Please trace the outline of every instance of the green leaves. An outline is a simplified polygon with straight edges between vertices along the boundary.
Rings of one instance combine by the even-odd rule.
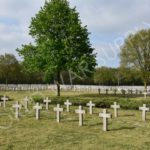
[[[144,29],[146,30],[141,30],[137,32],[137,33],[133,35],[134,34],[130,35],[127,39],[126,38],[124,44],[121,48],[121,55],[120,53],[121,61],[121,65],[123,66],[134,67],[139,70],[141,71],[142,76],[144,80],[144,82],[148,82],[148,81],[150,78],[150,29]]]
[[[71,70],[75,72],[83,75],[92,73],[96,65],[95,54],[93,54],[93,50],[94,50],[91,46],[88,36],[89,34],[87,30],[86,26],[82,26],[79,18],[79,14],[77,13],[75,8],[70,8],[67,0],[52,0],[49,2],[45,2],[45,4],[37,14],[32,18],[29,32],[31,36],[35,39],[35,44],[23,45],[22,48],[17,50],[22,57],[24,58],[24,62],[29,69],[33,71],[34,70],[41,70],[45,72],[55,72],[59,71],[60,72],[64,70]],[[84,66],[83,64],[84,61]]]

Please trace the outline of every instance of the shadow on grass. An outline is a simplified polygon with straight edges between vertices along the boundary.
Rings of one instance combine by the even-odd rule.
[[[124,98],[134,98],[143,97],[143,95],[137,94],[139,95],[134,94],[130,95],[132,94],[125,94],[127,95],[119,94],[103,94],[105,93],[101,94],[84,94],[84,93],[77,96],[82,97],[92,97],[90,98],[99,97],[104,97],[102,98],[107,97],[111,97]]]
[[[119,115],[119,117],[134,117],[136,115],[134,114],[126,114],[122,115]]]
[[[77,119],[67,118],[69,119],[63,119],[62,117],[62,122],[65,122],[63,123],[67,122],[71,123],[72,122],[79,122],[79,120]]]
[[[119,127],[121,128],[109,129],[109,131],[111,131],[124,130],[132,130],[136,128],[134,127]]]
[[[97,126],[101,126],[103,124],[99,122],[100,123],[90,124],[84,124],[84,126],[89,126],[90,127]]]

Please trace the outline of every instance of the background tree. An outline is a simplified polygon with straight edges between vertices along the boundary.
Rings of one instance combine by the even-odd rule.
[[[101,67],[102,68],[97,68],[94,74],[94,79],[95,83],[99,84],[100,85],[115,85],[117,83],[116,70],[115,68]]]
[[[121,59],[121,65],[124,66],[139,69],[144,82],[145,89],[147,92],[147,84],[149,80],[150,76],[150,29],[144,29],[139,31],[135,34],[131,34],[128,38],[126,38],[122,47],[121,48],[121,55],[120,53]]]
[[[117,86],[122,85],[141,85],[143,84],[141,75],[139,70],[131,68],[117,68],[103,67],[99,67],[101,68],[96,68],[95,72],[94,73],[94,83],[100,85],[119,85]]]
[[[0,72],[1,78],[5,79],[6,86],[7,85],[9,80],[11,82],[13,81],[17,82],[18,74],[19,76],[20,68],[19,63],[15,56],[12,54],[7,54],[3,55],[0,55]]]
[[[70,8],[67,0],[53,0],[45,2],[45,4],[32,20],[30,27],[30,34],[35,40],[35,44],[23,45],[21,49],[16,49],[23,58],[26,65],[30,70],[40,70],[51,73],[56,73],[57,91],[57,95],[60,96],[60,74],[62,71],[69,70],[75,73],[76,76],[85,77],[83,76],[91,75],[96,65],[95,54],[93,54],[93,49],[91,46],[88,36],[89,34],[86,26],[82,26],[79,18],[79,14],[77,13],[75,8]]]

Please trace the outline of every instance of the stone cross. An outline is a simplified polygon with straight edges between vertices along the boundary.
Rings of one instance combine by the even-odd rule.
[[[93,109],[91,109],[95,106],[94,102],[93,104],[91,100],[88,104],[87,102],[87,106],[89,106],[89,113],[92,114],[93,113]]]
[[[70,110],[69,107],[70,109],[70,105],[72,105],[71,101],[70,103],[68,99],[65,103],[64,101],[64,106],[65,104],[67,108],[67,112],[71,111]]]
[[[139,107],[139,110],[142,110],[142,120],[145,121],[146,119],[146,111],[149,111],[149,108],[145,106],[147,105],[145,104],[143,104],[143,107]]]
[[[57,107],[54,108],[54,111],[56,111],[56,119],[59,124],[61,117],[61,112],[63,112],[63,108],[60,108],[60,104],[57,104]]]
[[[6,101],[9,99],[5,96],[0,99],[3,100],[3,106],[5,109],[6,105]]]
[[[114,102],[114,105],[110,105],[112,106],[110,107],[114,109],[114,117],[118,117],[118,110],[120,107],[121,106],[116,104],[118,103]]]
[[[46,110],[50,109],[49,108],[49,103],[52,101],[48,99],[48,97],[46,97],[46,100],[45,98],[44,103],[46,103]]]
[[[42,109],[42,105],[41,107],[39,103],[36,103],[35,107],[34,105],[33,108],[34,109],[36,110],[36,120],[39,120],[40,116],[40,110]]]
[[[111,118],[111,114],[108,114],[106,109],[103,109],[103,113],[99,113],[99,117],[102,117],[103,119],[103,131],[107,131],[108,129],[108,118]]]
[[[144,97],[146,100],[147,96],[147,92],[142,93],[144,94]]]
[[[26,96],[24,99],[24,103],[25,101],[24,106],[26,111],[28,111],[28,106],[29,98]]]
[[[15,118],[18,119],[19,117],[19,109],[21,109],[21,104],[20,106],[17,100],[16,104],[15,104],[11,107],[15,108]]]
[[[85,110],[82,110],[82,106],[80,104],[79,109],[75,110],[76,111],[74,112],[79,114],[79,126],[83,126],[83,114],[85,114]]]

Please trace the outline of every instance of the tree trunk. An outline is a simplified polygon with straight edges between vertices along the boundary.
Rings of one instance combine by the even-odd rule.
[[[145,79],[144,81],[144,89],[146,93],[147,91],[147,83]]]
[[[5,81],[6,87],[8,84],[7,78],[6,77]]]
[[[58,71],[57,74],[57,96],[60,96],[60,71]]]

